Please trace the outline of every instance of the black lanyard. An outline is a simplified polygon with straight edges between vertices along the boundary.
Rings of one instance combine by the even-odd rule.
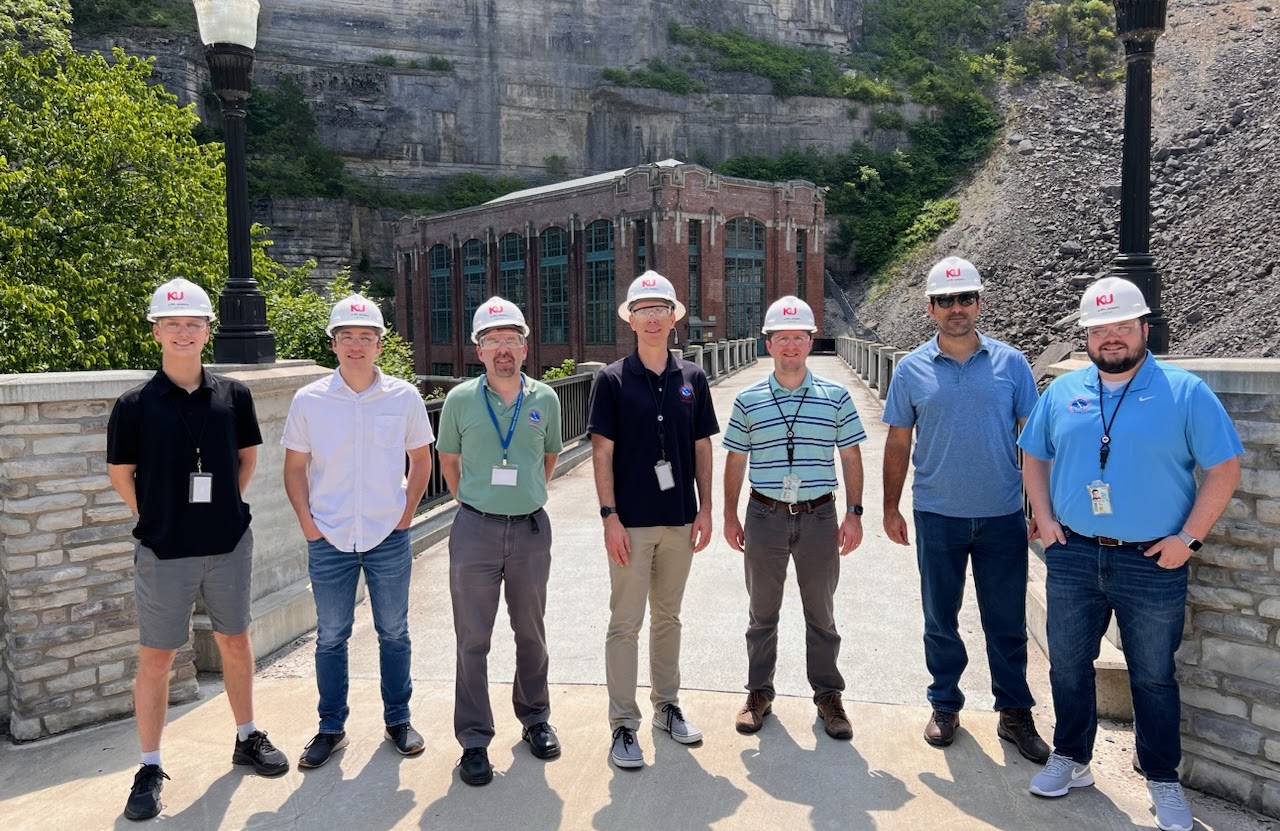
[[[212,402],[210,398],[210,409],[206,413],[198,436],[192,432],[183,413],[183,402],[177,403],[177,413],[195,449],[196,457],[196,473],[202,473],[202,461],[201,448],[203,436],[208,423],[212,408]],[[186,402],[195,403],[195,396],[201,388],[197,388],[196,393],[189,393]]]
[[[797,405],[796,410],[789,423],[775,394],[771,389],[771,396],[778,410],[783,423],[786,428],[788,466],[792,466],[794,462],[794,426],[798,418],[799,413],[807,396],[808,388],[806,387]]]
[[[1111,449],[1111,443],[1110,432],[1116,417],[1131,384],[1136,377],[1136,373],[1129,380],[1124,387],[1109,422],[1105,417],[1104,398],[1106,390],[1100,377],[1099,381],[1100,387],[1099,406],[1100,418],[1102,422],[1103,430],[1099,454],[1100,464],[1100,472],[1104,471]]]
[[[662,386],[661,399],[653,389],[653,380],[648,377],[649,369],[645,369],[647,385],[657,412],[657,429],[660,459],[665,461],[665,428],[663,412],[667,392],[670,382],[667,378],[669,365],[659,377],[658,381]]]

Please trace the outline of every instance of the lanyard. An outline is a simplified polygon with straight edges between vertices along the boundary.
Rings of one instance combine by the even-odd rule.
[[[1104,396],[1106,391],[1100,382],[1099,410],[1103,428],[1099,454],[1100,464],[1100,471],[1105,471],[1106,464],[1111,450],[1111,443],[1110,432],[1121,405],[1136,375],[1135,373],[1128,381],[1122,391],[1109,422],[1106,418],[1104,408]]]
[[[647,386],[656,409],[658,426],[657,427],[658,441],[660,453],[660,459],[665,461],[665,429],[663,411],[668,388],[670,384],[670,380],[666,378],[667,374],[666,369],[659,378],[659,382],[662,386],[661,400],[653,389],[653,381],[648,377],[648,370],[645,369]]]
[[[808,389],[807,386],[797,405],[796,410],[789,423],[785,415],[775,394],[771,390],[771,396],[786,428],[788,466],[792,466],[794,462],[794,427],[804,402],[807,396]]]
[[[177,413],[195,449],[196,457],[196,473],[202,473],[202,461],[201,446],[204,433],[208,423],[212,407],[210,400],[210,411],[206,413],[198,436],[193,434],[187,422],[182,410],[182,403],[176,405]],[[195,393],[189,393],[187,401],[194,402]]]
[[[508,459],[508,449],[512,441],[522,404],[524,386],[522,373],[521,382],[511,421],[504,440],[498,419],[489,401],[487,387],[487,375],[482,375],[480,379],[480,391],[485,402],[492,423],[498,436],[503,452],[502,464],[506,467]]]

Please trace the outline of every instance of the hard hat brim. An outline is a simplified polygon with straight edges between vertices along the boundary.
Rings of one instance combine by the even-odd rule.
[[[216,321],[216,315],[212,313],[200,312],[192,310],[183,310],[179,311],[157,312],[147,314],[146,319],[150,322],[155,322],[160,319],[171,317],[184,317],[203,318],[210,322]]]

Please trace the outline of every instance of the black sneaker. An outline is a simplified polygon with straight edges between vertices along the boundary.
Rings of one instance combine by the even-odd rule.
[[[289,771],[290,764],[285,755],[270,742],[266,732],[258,730],[250,734],[243,742],[237,738],[232,760],[235,765],[252,765],[258,774],[265,776],[277,776]]]
[[[546,722],[540,722],[523,729],[522,739],[529,743],[534,756],[541,759],[549,759],[558,756],[561,751],[560,743],[552,727]]]
[[[393,743],[399,753],[405,756],[415,756],[424,752],[425,744],[423,737],[408,722],[402,724],[386,727],[385,738]]]
[[[345,731],[335,733],[318,733],[306,747],[298,763],[299,767],[308,769],[317,768],[325,764],[329,759],[333,752],[346,746],[348,742]]]
[[[144,820],[157,816],[163,808],[160,796],[163,788],[163,781],[171,778],[157,765],[143,765],[137,773],[123,815],[130,820]]]
[[[460,770],[460,777],[465,784],[476,786],[482,786],[487,784],[493,779],[493,770],[487,755],[487,749],[483,747],[465,749],[458,763]]]

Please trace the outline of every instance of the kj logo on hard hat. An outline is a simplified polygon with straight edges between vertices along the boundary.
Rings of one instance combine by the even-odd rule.
[[[146,318],[153,322],[162,317],[201,317],[211,321],[216,318],[208,295],[201,287],[183,278],[175,278],[158,287],[153,293]]]
[[[352,294],[339,301],[332,309],[326,329],[326,334],[331,337],[338,328],[350,326],[376,329],[380,337],[385,333],[386,329],[380,308],[363,295]]]
[[[945,258],[934,265],[929,272],[926,283],[926,296],[933,296],[982,291],[981,277],[975,266],[967,260],[955,256]]]
[[[685,306],[677,299],[675,289],[669,280],[655,271],[648,270],[634,280],[628,289],[626,301],[618,306],[618,316],[625,321],[631,321],[631,307],[642,300],[656,299],[665,301],[672,306],[674,320],[678,321],[683,318],[686,312]]]
[[[1119,277],[1106,277],[1096,281],[1087,288],[1081,298],[1079,325],[1083,327],[1092,327],[1134,320],[1150,314],[1150,310],[1141,291],[1134,283]]]
[[[811,307],[797,297],[788,295],[781,298],[773,303],[766,311],[762,328],[764,334],[784,330],[800,330],[812,333],[817,331],[816,321]]]
[[[518,329],[526,338],[530,333],[522,312],[516,305],[498,296],[493,296],[479,306],[474,314],[471,337],[473,343],[479,343],[480,338],[485,332],[494,329],[505,328]]]

